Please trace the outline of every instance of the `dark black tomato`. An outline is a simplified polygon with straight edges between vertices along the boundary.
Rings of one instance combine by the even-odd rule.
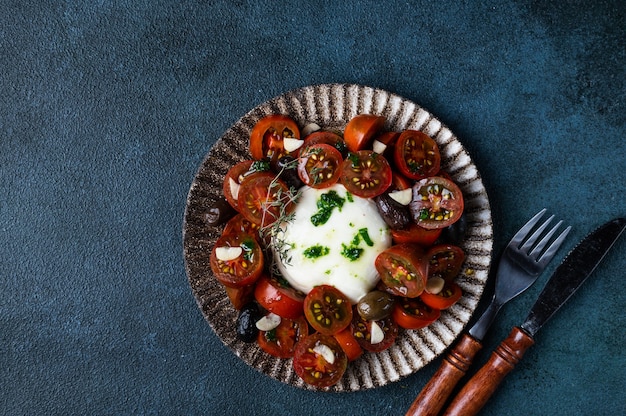
[[[286,183],[288,187],[298,189],[304,185],[297,172],[297,159],[290,155],[286,155],[278,159],[274,168],[275,172],[279,174],[281,179]]]
[[[444,228],[439,239],[443,242],[452,244],[456,245],[460,245],[465,240],[467,229],[467,217],[464,212],[459,219],[454,223],[449,226]]]
[[[406,227],[412,219],[408,207],[397,202],[386,193],[383,193],[375,198],[376,205],[381,216],[390,228],[395,229],[402,229]]]
[[[230,205],[224,197],[220,197],[214,201],[205,215],[205,219],[208,224],[212,226],[217,226],[225,223],[229,220],[236,214],[236,210]]]
[[[256,322],[263,316],[260,308],[256,302],[250,302],[240,310],[236,323],[236,335],[239,340],[249,343],[256,341],[257,337],[259,331],[256,326]]]
[[[388,293],[382,291],[374,290],[366,294],[357,304],[357,311],[362,318],[366,320],[375,320],[377,321],[385,318],[389,316],[393,309],[395,301],[395,297]]]

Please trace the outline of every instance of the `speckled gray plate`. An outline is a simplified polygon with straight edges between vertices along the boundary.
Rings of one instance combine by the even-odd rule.
[[[312,121],[325,128],[342,129],[353,116],[364,113],[385,115],[387,119],[385,129],[397,131],[408,129],[422,130],[437,141],[442,155],[442,168],[446,170],[463,191],[468,222],[467,238],[463,246],[467,256],[463,270],[457,280],[464,294],[461,300],[449,310],[443,312],[439,320],[423,330],[403,331],[391,348],[379,354],[367,353],[351,364],[340,382],[328,390],[337,392],[354,391],[382,386],[416,372],[443,352],[461,332],[471,317],[483,292],[491,262],[493,229],[489,200],[478,171],[465,149],[452,132],[427,110],[408,100],[387,91],[358,85],[344,84],[323,84],[294,90],[270,100],[251,110],[226,131],[210,151],[201,165],[189,191],[183,229],[184,254],[187,272],[192,291],[207,322],[224,343],[238,356],[252,367],[280,381],[301,388],[312,389],[300,380],[293,370],[291,360],[277,359],[266,354],[255,343],[249,344],[238,341],[235,335],[235,324],[237,313],[231,305],[222,287],[212,275],[209,263],[211,249],[222,229],[208,226],[205,219],[211,202],[221,194],[223,179],[229,168],[239,161],[250,158],[248,151],[249,135],[255,123],[265,115],[280,113],[289,115],[303,127]]]

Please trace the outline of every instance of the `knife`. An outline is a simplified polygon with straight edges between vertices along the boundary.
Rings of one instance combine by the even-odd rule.
[[[603,225],[588,235],[571,251],[557,268],[536,301],[525,321],[520,327],[514,327],[510,334],[495,350],[488,361],[468,382],[461,390],[444,413],[447,416],[474,416],[484,405],[504,378],[522,358],[526,350],[534,344],[534,338],[538,331],[573,294],[592,273],[622,233],[626,227],[626,218],[617,218]]]

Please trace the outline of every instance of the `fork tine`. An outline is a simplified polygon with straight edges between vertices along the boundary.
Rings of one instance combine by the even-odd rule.
[[[525,251],[530,249],[545,230],[551,221],[554,219],[554,215],[552,215],[536,230],[520,248],[521,251],[525,252]]]
[[[540,219],[547,210],[546,207],[540,211],[533,217],[514,235],[509,244],[509,246],[517,246],[523,241],[533,228],[539,221]]]
[[[570,231],[572,226],[568,226],[557,238],[548,248],[542,256],[538,260],[538,262],[541,267],[545,267],[550,261],[557,251],[563,242]]]
[[[563,222],[561,219],[542,239],[532,250],[529,254],[530,257],[534,257],[538,258],[541,252],[550,240],[552,236],[557,230],[561,225]]]

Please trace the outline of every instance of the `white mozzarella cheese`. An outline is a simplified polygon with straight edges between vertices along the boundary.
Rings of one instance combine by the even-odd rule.
[[[349,194],[341,184],[324,189],[303,188],[301,196],[295,208],[293,220],[283,225],[283,231],[274,239],[275,254],[280,271],[293,287],[305,293],[317,285],[326,284],[334,286],[345,294],[354,304],[375,286],[379,279],[374,262],[379,253],[391,245],[391,235],[388,227],[379,214],[375,204],[372,200],[362,198]],[[343,201],[343,205],[332,209],[326,223],[315,225],[311,218],[320,212],[318,204],[323,194],[333,193]]]

